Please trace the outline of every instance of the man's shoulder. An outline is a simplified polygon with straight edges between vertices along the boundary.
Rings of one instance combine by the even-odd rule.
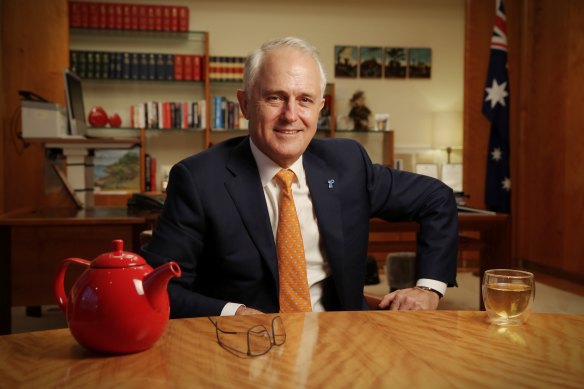
[[[353,139],[341,138],[314,138],[310,143],[308,149],[310,151],[318,151],[325,150],[323,151],[334,150],[352,150],[356,151],[361,147],[359,143]]]
[[[352,139],[340,138],[328,138],[324,139],[313,139],[307,148],[307,152],[325,159],[332,158],[350,159],[353,157],[357,157],[361,158],[364,150],[360,143]]]

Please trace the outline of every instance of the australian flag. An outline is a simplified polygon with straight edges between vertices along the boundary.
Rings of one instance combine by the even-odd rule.
[[[488,210],[505,213],[510,213],[510,195],[511,185],[509,163],[510,159],[509,150],[509,84],[507,70],[507,48],[506,17],[504,11],[503,0],[496,0],[496,18],[491,40],[489,65],[482,111],[491,124],[487,164],[485,198],[485,203]]]

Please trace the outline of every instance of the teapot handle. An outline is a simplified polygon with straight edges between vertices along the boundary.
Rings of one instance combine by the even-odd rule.
[[[65,275],[68,265],[72,263],[77,263],[89,267],[91,262],[87,260],[78,258],[67,258],[61,262],[57,269],[54,281],[54,292],[59,306],[65,313],[67,306],[67,297],[65,291],[64,285]]]

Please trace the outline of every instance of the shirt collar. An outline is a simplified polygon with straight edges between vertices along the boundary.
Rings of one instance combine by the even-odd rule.
[[[273,178],[282,168],[261,151],[259,149],[250,138],[250,144],[251,150],[257,165],[262,185],[264,187],[271,182]],[[297,178],[299,186],[302,187],[302,185],[305,181],[305,174],[302,161],[303,159],[302,154],[288,169],[292,170],[295,174]]]

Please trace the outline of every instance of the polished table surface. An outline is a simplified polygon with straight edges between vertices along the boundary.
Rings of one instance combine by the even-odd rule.
[[[77,344],[67,329],[0,336],[0,387],[129,387],[146,388],[169,387],[390,387],[447,387],[474,388],[478,387],[581,388],[584,381],[584,315],[551,314],[533,313],[526,325],[506,328],[487,324],[484,312],[470,311],[394,312],[386,311],[336,312],[281,315],[288,337],[284,345],[275,347],[262,357],[240,358],[218,346],[213,325],[205,318],[171,320],[162,338],[149,350],[135,354],[119,356],[104,356],[91,353]],[[219,318],[221,326],[246,326],[261,323],[269,323],[270,315]]]

